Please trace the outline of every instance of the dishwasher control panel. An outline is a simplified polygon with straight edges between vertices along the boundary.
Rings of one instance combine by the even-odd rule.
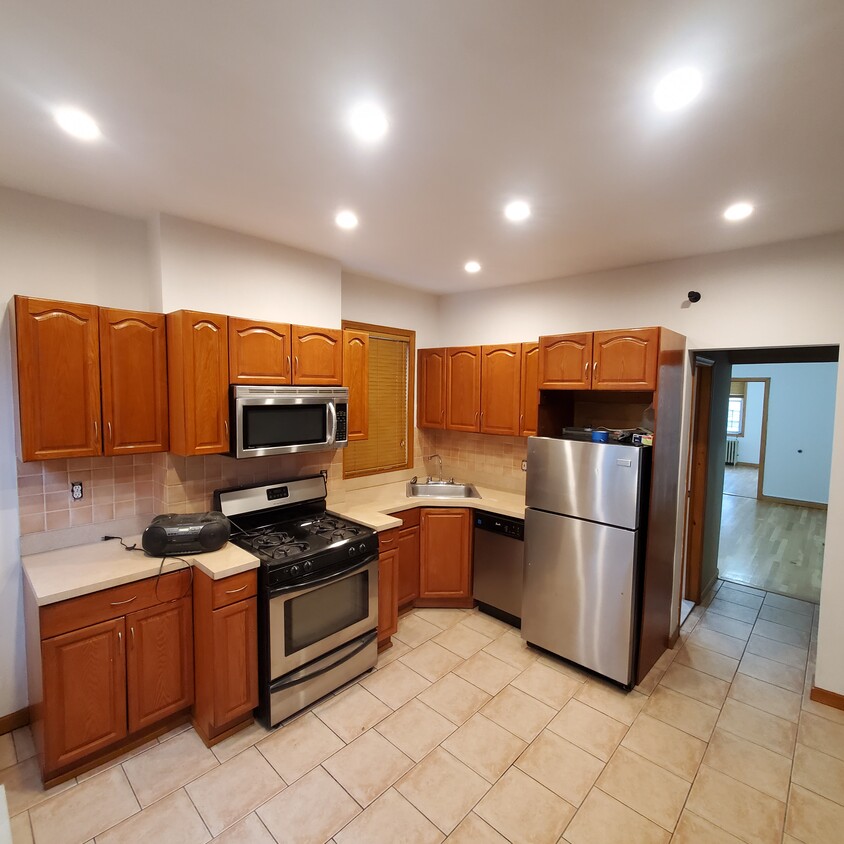
[[[508,518],[485,512],[480,511],[476,511],[474,523],[476,528],[511,537],[518,540],[524,540],[524,524],[523,520]]]

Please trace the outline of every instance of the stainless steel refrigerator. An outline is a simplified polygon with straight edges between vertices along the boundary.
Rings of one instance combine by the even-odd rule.
[[[644,558],[646,514],[651,451],[649,447],[537,437],[528,438],[525,535],[525,571],[521,634],[525,640],[629,687],[635,678],[642,563]]]

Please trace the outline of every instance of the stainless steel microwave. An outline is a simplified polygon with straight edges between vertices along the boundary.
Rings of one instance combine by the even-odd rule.
[[[238,458],[258,457],[332,449],[347,446],[348,387],[289,386],[232,386],[230,410],[231,420],[231,455]]]

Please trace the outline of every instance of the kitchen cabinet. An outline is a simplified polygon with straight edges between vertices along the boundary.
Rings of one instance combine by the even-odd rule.
[[[450,347],[446,351],[446,428],[452,430],[475,432],[480,431],[480,418],[481,347]]]
[[[313,385],[341,386],[343,378],[343,352],[342,331],[338,329],[328,329],[296,325],[291,326],[293,363],[293,380],[294,384]]]
[[[480,384],[481,396],[480,433],[519,436],[521,413],[521,344],[501,345],[486,345],[481,348],[481,367]]]
[[[539,380],[541,389],[589,389],[591,385],[592,355],[593,334],[586,333],[546,336],[539,339]]]
[[[398,539],[398,592],[397,599],[398,607],[402,608],[412,604],[419,597],[420,557],[420,548],[419,507],[399,514],[403,524],[399,530]]]
[[[471,550],[472,510],[463,508],[444,508],[420,508],[420,572],[419,601],[435,599],[453,601],[455,605],[471,606],[472,587]]]
[[[398,529],[379,533],[379,573],[378,596],[378,648],[384,648],[390,641],[392,635],[397,631],[398,623]]]
[[[209,746],[222,740],[252,720],[252,712],[258,704],[257,627],[257,573],[253,570],[214,581],[200,571],[194,571],[194,639],[196,674],[193,726]]]
[[[417,395],[417,427],[422,428],[431,428],[440,429],[445,428],[446,392],[446,349],[442,348],[420,349],[417,356],[417,376],[418,380]]]
[[[183,456],[221,453],[229,451],[228,392],[229,369],[227,316],[182,310],[167,314],[169,408],[170,412],[170,451]]]
[[[349,398],[347,418],[348,441],[367,440],[369,433],[369,337],[368,332],[349,329],[343,329],[343,385],[349,389]]]
[[[538,428],[539,388],[539,343],[521,343],[520,410],[519,437],[536,436]]]
[[[291,324],[257,321],[235,317],[228,317],[229,377],[230,384],[261,385],[288,385],[292,384]]]

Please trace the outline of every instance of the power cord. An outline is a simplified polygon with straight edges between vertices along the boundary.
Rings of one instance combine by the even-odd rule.
[[[159,603],[174,603],[182,600],[190,594],[192,589],[194,578],[193,566],[183,558],[174,556],[170,557],[163,555],[158,570],[154,591]],[[158,592],[160,582],[163,572],[163,567],[167,559],[183,563],[190,575],[188,586],[183,594],[175,598],[166,600],[161,599]],[[128,546],[120,536],[104,535],[102,541],[118,540],[123,548],[128,551],[138,551],[145,553],[142,548],[137,547],[137,543]]]

